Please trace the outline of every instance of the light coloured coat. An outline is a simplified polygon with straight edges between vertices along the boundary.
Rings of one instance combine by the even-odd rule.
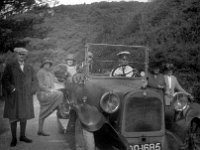
[[[166,75],[164,75],[165,82],[166,84],[165,99],[166,105],[170,105],[171,102],[174,94],[177,90],[177,92],[182,92],[188,95],[188,94],[182,87],[179,83],[177,79],[174,75],[171,75],[171,89],[169,86],[168,76]]]

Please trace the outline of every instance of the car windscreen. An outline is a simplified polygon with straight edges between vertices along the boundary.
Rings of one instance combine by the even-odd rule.
[[[161,101],[157,98],[151,97],[143,98],[133,97],[128,99],[126,104],[125,111],[125,131],[128,132],[146,132],[157,131],[161,130],[162,120],[162,105]]]
[[[119,67],[121,67],[120,69],[122,70],[122,63],[125,66],[129,66],[126,72],[128,72],[134,69],[138,70],[138,72],[144,71],[145,69],[145,48],[140,48],[121,46],[117,46],[99,45],[91,45],[86,52],[87,54],[88,52],[92,55],[92,59],[88,57],[86,61],[87,61],[88,66],[89,74],[99,76],[112,76],[112,72]],[[121,62],[124,60],[120,58],[120,57],[124,54],[120,55],[119,54],[124,52],[128,52],[127,58],[126,62]]]

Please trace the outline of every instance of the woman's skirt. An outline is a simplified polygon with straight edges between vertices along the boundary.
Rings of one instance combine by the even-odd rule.
[[[51,92],[39,92],[37,93],[37,97],[39,101],[40,105],[40,110],[39,119],[43,119],[49,116],[49,115],[53,113],[53,111],[59,107],[63,100],[63,93],[60,91],[53,91]]]

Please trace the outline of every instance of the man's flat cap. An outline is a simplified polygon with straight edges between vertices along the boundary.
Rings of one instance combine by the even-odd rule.
[[[130,52],[128,51],[119,51],[121,52],[117,53],[117,56],[126,55],[130,55]]]
[[[24,48],[20,47],[16,47],[15,49],[14,47],[14,52],[27,55],[28,54],[28,50]]]

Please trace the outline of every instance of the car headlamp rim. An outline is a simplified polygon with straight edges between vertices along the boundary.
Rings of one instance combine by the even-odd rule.
[[[188,95],[182,92],[178,92],[174,94],[173,97],[173,101],[172,99],[174,108],[176,111],[182,111],[186,109],[188,105],[188,98],[187,100]]]
[[[110,114],[115,112],[119,109],[120,105],[120,100],[119,96],[111,92],[107,92],[103,94],[100,100],[100,106],[103,111]],[[110,98],[116,102],[115,105],[117,102],[117,105],[116,106],[112,105],[115,107],[111,110],[108,110],[108,108],[107,110],[108,106],[107,104],[107,109],[105,103],[106,103],[106,99],[107,101],[109,97]]]

